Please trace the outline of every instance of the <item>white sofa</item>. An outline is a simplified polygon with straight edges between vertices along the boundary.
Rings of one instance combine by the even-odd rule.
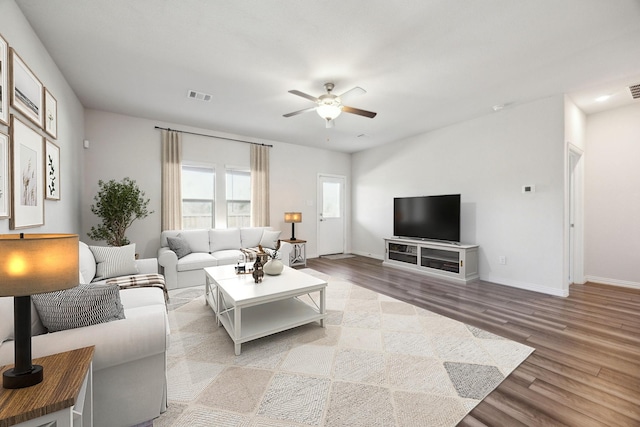
[[[93,378],[94,426],[99,427],[129,427],[155,418],[166,410],[166,353],[169,343],[169,326],[163,290],[152,287],[122,289],[119,293],[126,319],[48,333],[41,322],[35,307],[32,302],[32,357],[35,358],[83,347],[94,345]],[[0,366],[14,363],[14,322],[12,297],[1,297],[0,302]],[[81,241],[80,246],[80,269],[86,283],[93,279],[96,268],[92,252]],[[140,274],[158,273],[157,259],[136,260]]]
[[[247,227],[243,228],[215,229],[181,230],[166,230],[161,233],[161,246],[158,252],[158,264],[162,266],[167,289],[181,288],[205,284],[204,268],[221,265],[236,264],[241,254],[241,248],[255,248],[261,245],[266,249],[270,248],[279,239],[280,231],[276,231],[269,227]],[[178,237],[186,241],[192,252],[180,258],[169,246],[168,238],[174,238]],[[292,247],[290,243],[281,241],[279,256],[284,265],[289,265]]]

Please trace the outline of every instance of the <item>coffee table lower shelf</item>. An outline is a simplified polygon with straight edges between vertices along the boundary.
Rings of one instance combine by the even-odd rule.
[[[317,321],[323,326],[326,315],[321,313],[315,308],[297,298],[291,298],[247,307],[239,308],[240,327],[236,329],[235,321],[237,308],[231,307],[218,313],[218,319],[234,342],[236,355],[240,355],[240,344],[310,323]]]

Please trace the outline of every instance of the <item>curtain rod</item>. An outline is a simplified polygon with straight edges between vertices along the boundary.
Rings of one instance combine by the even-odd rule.
[[[248,141],[230,138],[204,134],[187,131],[177,130],[176,129],[164,128],[155,125],[155,129],[171,131],[188,134],[207,137],[226,140],[246,143],[250,144],[263,146],[272,148],[274,146],[268,144],[252,142]]]

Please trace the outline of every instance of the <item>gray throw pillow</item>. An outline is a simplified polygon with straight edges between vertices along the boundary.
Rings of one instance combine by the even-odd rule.
[[[135,259],[135,244],[118,247],[106,246],[88,246],[95,258],[96,264],[96,274],[93,281],[97,281],[119,276],[132,275],[139,273]]]
[[[43,325],[51,332],[82,327],[116,320],[125,318],[124,311],[120,298],[118,285],[82,284],[74,288],[66,290],[32,295],[31,297]]]
[[[178,258],[179,259],[193,252],[192,251],[190,246],[187,241],[183,239],[179,236],[175,237],[167,237],[168,244],[170,249],[175,252]]]

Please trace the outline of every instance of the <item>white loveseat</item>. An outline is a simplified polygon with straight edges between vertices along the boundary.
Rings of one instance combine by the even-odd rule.
[[[99,427],[129,427],[155,418],[166,410],[166,353],[169,343],[169,332],[168,319],[163,290],[152,287],[120,289],[120,299],[124,309],[125,319],[48,333],[40,320],[37,310],[32,302],[32,356],[35,358],[83,347],[94,345],[93,378],[94,426]],[[12,297],[1,297],[0,302],[0,366],[14,363],[14,325]],[[80,242],[80,270],[85,282],[91,281],[96,270],[95,260],[92,253],[84,243]],[[158,273],[157,259],[135,260],[140,274]]]
[[[201,285],[205,283],[204,268],[220,265],[236,264],[242,253],[241,248],[255,248],[261,245],[267,249],[273,248],[275,244],[279,239],[280,231],[276,231],[269,227],[247,227],[243,228],[215,229],[181,230],[166,230],[161,233],[161,246],[158,252],[158,263],[162,266],[166,284],[168,289],[180,288]],[[185,241],[191,252],[180,258],[169,246],[168,238],[177,238]],[[292,245],[281,240],[279,256],[284,265],[289,265]]]

